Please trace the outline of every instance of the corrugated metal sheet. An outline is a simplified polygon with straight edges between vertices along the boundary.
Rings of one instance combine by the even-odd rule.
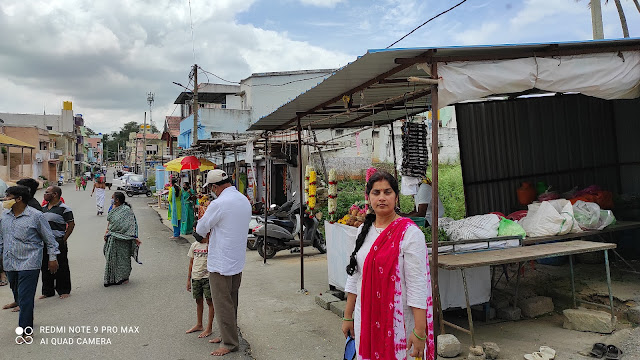
[[[499,211],[507,214],[523,208],[518,204],[516,191],[523,181],[537,182],[543,181],[552,186],[552,190],[566,192],[576,186],[581,188],[594,184],[619,193],[622,189],[622,182],[619,159],[628,157],[618,155],[634,152],[632,159],[637,159],[640,153],[637,146],[625,138],[622,143],[617,140],[616,124],[624,122],[614,117],[614,102],[578,95],[558,96],[463,104],[456,105],[456,111],[467,213],[473,215]],[[636,106],[636,115],[640,109]]]

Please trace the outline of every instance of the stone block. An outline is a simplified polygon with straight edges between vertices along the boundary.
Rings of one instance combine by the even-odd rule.
[[[330,294],[336,297],[341,300],[346,300],[346,294],[343,292],[339,290],[329,290],[324,293],[326,294]]]
[[[637,307],[632,307],[627,310],[627,317],[629,321],[636,324],[640,324],[640,306],[635,306]]]
[[[577,309],[567,309],[563,311],[565,318],[563,326],[564,328],[574,330],[607,334],[611,333],[615,330],[616,318],[612,321],[610,313],[602,311],[588,309],[582,308]]]
[[[450,334],[444,334],[437,337],[437,354],[445,358],[452,358],[456,357],[460,354],[461,350],[461,345],[458,339],[454,335]]]
[[[503,308],[498,310],[498,314],[497,315],[499,319],[501,319],[513,321],[519,320],[521,316],[521,309],[517,307],[506,307],[508,308]]]
[[[469,355],[474,355],[479,356],[484,355],[484,351],[482,347],[480,346],[473,346],[469,348]]]
[[[500,353],[500,349],[498,345],[496,343],[490,342],[484,342],[482,346],[487,359],[494,360],[494,359],[498,359]]]
[[[315,296],[315,303],[324,309],[328,310],[331,303],[336,302],[341,300],[330,294],[324,293],[320,295]]]
[[[346,305],[346,301],[338,301],[330,303],[329,308],[332,312],[342,318],[344,317],[344,312]]]
[[[535,297],[529,298],[522,300],[519,304],[522,311],[522,316],[529,318],[533,318],[552,312],[554,309],[554,305],[551,298],[542,296],[537,296]]]

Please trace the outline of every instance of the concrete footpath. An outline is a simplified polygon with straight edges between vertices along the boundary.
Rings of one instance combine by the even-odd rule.
[[[327,259],[325,254],[320,254],[315,248],[307,247],[305,251],[304,264],[304,285],[308,293],[300,294],[301,278],[300,254],[281,251],[264,265],[263,260],[256,251],[247,250],[246,264],[243,274],[239,298],[238,323],[242,336],[249,344],[251,357],[261,360],[337,359],[342,358],[344,347],[344,337],[341,332],[341,318],[315,304],[315,297],[328,289]],[[157,211],[165,225],[170,227],[166,209],[160,209],[156,206],[151,207]],[[196,240],[191,236],[185,236],[190,243]]]

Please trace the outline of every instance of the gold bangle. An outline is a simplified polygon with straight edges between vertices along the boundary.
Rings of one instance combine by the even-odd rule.
[[[427,337],[426,333],[424,338],[419,336],[419,334],[418,336],[415,330],[415,327],[412,331],[415,337],[418,339],[422,341],[426,341]]]

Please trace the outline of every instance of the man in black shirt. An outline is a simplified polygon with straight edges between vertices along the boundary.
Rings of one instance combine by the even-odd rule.
[[[18,181],[17,180],[17,185],[22,185],[28,187],[30,190],[31,196],[32,198],[28,201],[27,205],[41,212],[42,212],[42,208],[39,202],[35,199],[35,195],[37,190],[39,186],[39,182],[34,179],[30,178],[25,178]]]
[[[59,267],[57,273],[53,274],[48,271],[43,260],[42,271],[42,296],[39,298],[45,298],[54,296],[57,290],[59,297],[63,299],[69,296],[71,289],[70,269],[69,269],[67,240],[73,231],[75,225],[72,210],[60,200],[62,193],[61,189],[56,186],[49,186],[44,193],[44,198],[48,203],[42,210],[50,226],[54,236],[59,246],[60,254],[57,255]],[[43,259],[47,259],[45,254]]]

